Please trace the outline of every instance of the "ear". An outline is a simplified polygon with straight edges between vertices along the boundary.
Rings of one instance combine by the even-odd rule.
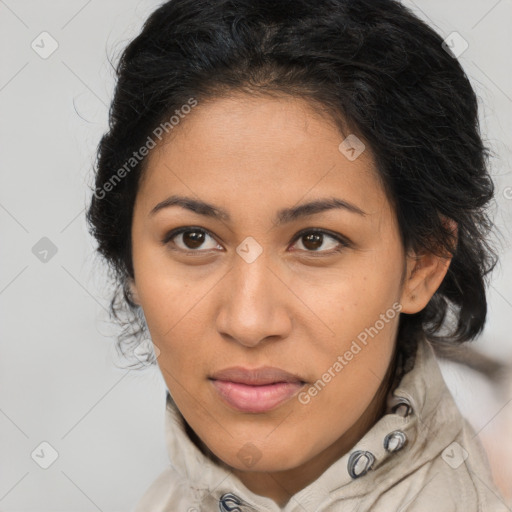
[[[125,290],[127,294],[131,301],[140,306],[140,301],[136,285],[134,279],[130,277],[131,278],[128,278],[125,284]]]
[[[414,252],[408,255],[406,259],[406,267],[401,297],[402,313],[411,314],[417,313],[424,309],[441,284],[447,272],[452,259],[452,254],[447,253],[440,255],[426,250],[419,253]],[[450,232],[456,244],[457,234],[457,224],[450,219],[443,219],[443,223]]]

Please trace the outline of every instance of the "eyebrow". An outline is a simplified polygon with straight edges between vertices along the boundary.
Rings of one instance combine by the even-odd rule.
[[[337,198],[326,198],[316,200],[293,207],[280,210],[277,214],[274,220],[274,224],[279,225],[292,222],[298,219],[334,209],[342,209],[349,212],[363,216],[368,215],[362,209],[344,200]],[[183,196],[173,195],[157,204],[151,211],[149,215],[152,216],[164,209],[174,206],[178,206],[204,216],[219,220],[226,222],[230,222],[231,218],[229,214],[226,210],[203,201]]]

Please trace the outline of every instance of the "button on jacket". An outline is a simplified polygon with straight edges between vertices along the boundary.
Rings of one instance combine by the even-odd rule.
[[[203,454],[186,433],[183,419],[169,393],[166,397],[165,435],[171,465],[152,483],[133,512],[257,512],[335,512],[510,512],[493,482],[486,455],[472,427],[461,415],[444,381],[435,355],[429,341],[418,341],[416,353],[411,362],[412,368],[403,375],[397,386],[387,396],[387,411],[356,444],[312,483],[297,493],[281,508],[271,499],[257,495],[246,488],[238,478]]]

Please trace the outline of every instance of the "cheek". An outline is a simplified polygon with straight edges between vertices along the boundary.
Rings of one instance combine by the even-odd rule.
[[[401,272],[397,265],[390,265],[386,268],[385,264],[377,265],[372,262],[364,262],[348,272],[341,272],[336,275],[331,275],[329,282],[320,283],[316,290],[313,302],[315,311],[318,315],[331,330],[331,338],[339,341],[332,346],[339,351],[349,340],[354,339],[362,332],[378,323],[378,330],[389,330],[389,324],[396,316],[396,310],[400,296],[400,282]],[[380,320],[390,309],[384,327]]]
[[[205,324],[204,312],[203,308],[205,299],[204,295],[186,285],[181,286],[175,279],[168,282],[159,278],[155,284],[148,283],[141,297],[141,301],[148,327],[154,343],[160,348],[162,355],[172,353],[174,357],[181,357],[183,353],[197,353],[205,334],[200,331],[204,330]]]
[[[187,402],[189,393],[194,393],[196,382],[194,378],[197,373],[200,357],[205,353],[200,341],[204,338],[204,334],[199,332],[204,323],[196,316],[200,313],[197,296],[192,294],[189,286],[181,282],[175,278],[171,279],[158,273],[140,272],[137,288],[152,342],[158,347],[159,353],[157,360],[161,373],[173,397],[182,404]]]
[[[378,314],[370,315],[366,310],[345,321],[339,320],[335,343],[325,337],[321,348],[317,347],[303,354],[315,367],[315,376],[311,383],[298,398],[304,409],[304,417],[310,428],[322,429],[327,437],[340,435],[354,424],[364,413],[380,387],[392,360],[399,315],[399,305],[395,303],[395,308],[390,304],[386,307],[374,309]],[[346,319],[350,313],[345,309],[343,314]]]
[[[194,282],[175,267],[170,259],[163,250],[145,246],[141,243],[134,244],[133,259],[135,271],[135,280],[137,292],[150,331],[155,343],[159,340],[163,341],[181,326],[182,321],[189,325],[195,313],[194,309],[206,292],[204,281]]]
[[[351,410],[351,414],[362,414],[378,388],[390,364],[398,326],[398,321],[401,307],[398,301],[400,296],[400,267],[393,261],[376,265],[373,257],[350,272],[331,280],[331,285],[319,287],[322,291],[315,299],[315,312],[331,330],[321,329],[326,335],[315,337],[311,328],[310,339],[316,339],[316,343],[305,350],[303,354],[313,366],[318,384],[304,400],[311,401],[312,409],[320,414],[322,410],[330,411],[338,420],[342,411]]]

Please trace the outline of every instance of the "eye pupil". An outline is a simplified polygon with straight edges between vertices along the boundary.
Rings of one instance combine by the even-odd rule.
[[[321,234],[316,233],[312,233],[307,235],[306,235],[302,238],[304,239],[303,243],[306,248],[313,250],[317,250],[322,245],[323,241],[323,235]]]
[[[201,232],[191,231],[183,233],[183,240],[185,244],[188,248],[193,249],[200,247],[204,242],[205,233]]]

